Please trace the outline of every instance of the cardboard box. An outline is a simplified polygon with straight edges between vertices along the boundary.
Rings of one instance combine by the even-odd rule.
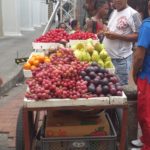
[[[60,114],[60,112],[49,112],[47,116],[45,132],[45,136],[48,137],[71,137],[90,136],[99,136],[108,135],[110,131],[110,129],[109,124],[104,112],[101,112],[99,116],[92,116],[84,118],[81,116],[74,114]]]

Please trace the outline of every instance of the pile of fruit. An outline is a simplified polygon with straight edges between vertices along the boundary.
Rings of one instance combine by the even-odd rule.
[[[87,66],[89,64],[83,63],[85,62],[80,62],[76,60],[73,54],[70,50],[62,51],[61,50],[54,54],[51,58],[51,63],[41,64],[39,67],[32,71],[32,75],[33,75],[32,79],[27,80],[27,83],[29,87],[30,91],[26,93],[26,97],[30,99],[41,100],[53,98],[70,98],[75,99],[81,97],[85,97],[90,96],[87,92],[87,85],[86,87],[87,82],[83,80],[81,76],[80,77],[80,72],[84,70]]]
[[[65,30],[61,29],[53,29],[55,30],[51,30],[44,35],[36,39],[34,42],[39,43],[43,42],[44,43],[50,43],[53,42],[51,43],[55,42],[57,43],[58,42],[63,42],[68,41],[68,34]]]
[[[105,49],[103,44],[98,43],[100,42],[93,43],[95,42],[91,39],[88,39],[87,41],[83,43],[84,42],[80,42],[71,46],[71,48],[72,48],[77,59],[81,61],[92,62],[93,62],[93,61],[98,63],[102,68],[113,68],[113,65],[111,59]]]
[[[87,81],[88,91],[89,92],[93,94],[95,94],[95,96],[101,96],[99,97],[108,96],[122,96],[122,90],[123,90],[119,83],[119,81],[117,77],[113,74],[109,73],[107,70],[103,69],[95,62],[94,62],[83,71],[81,71],[80,75],[82,76],[85,81]]]
[[[95,62],[90,65],[88,63],[77,60],[72,51],[68,49],[64,49],[62,50],[58,50],[57,53],[51,55],[51,61],[48,63],[43,63],[39,64],[39,66],[33,70],[32,69],[32,73],[33,77],[28,80],[27,81],[27,85],[29,86],[29,90],[26,94],[27,99],[42,100],[53,98],[68,98],[72,99],[83,98],[87,98],[101,96],[120,95],[122,94],[122,90],[115,75],[111,74],[107,71],[103,69]]]
[[[50,62],[50,58],[46,56],[38,54],[33,54],[29,60],[24,64],[23,68],[26,70],[33,70],[38,67],[41,63],[49,63]]]
[[[78,31],[74,33],[69,35],[68,39],[71,40],[86,40],[92,38],[90,39],[97,40],[97,36],[95,34],[88,32]]]

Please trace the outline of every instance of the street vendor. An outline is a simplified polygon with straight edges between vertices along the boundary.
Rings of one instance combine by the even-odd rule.
[[[71,30],[70,34],[74,33],[75,32],[80,30],[80,25],[78,20],[72,20],[70,24],[72,30]]]
[[[139,27],[141,24],[141,18],[138,12],[129,6],[127,4],[127,0],[113,0],[114,6],[116,8],[112,13],[108,23],[108,27],[106,32],[104,32],[105,36],[105,37],[103,42],[107,51],[111,57],[116,70],[116,74],[117,74],[120,80],[121,85],[125,85],[128,84],[128,77],[132,60],[132,53],[133,41],[134,43],[137,39],[138,35],[138,31]]]
[[[106,0],[96,0],[94,6],[94,8],[96,11],[95,15],[88,20],[87,20],[86,24],[88,33],[89,32],[96,33],[96,34],[101,35],[101,34],[103,31],[104,29],[105,31],[106,25],[104,24],[104,20],[103,20],[108,14],[109,8],[108,1]]]
[[[133,61],[133,76],[134,80],[137,85],[138,95],[138,120],[141,127],[142,132],[142,136],[139,140],[133,141],[131,142],[135,145],[143,146],[141,150],[150,150],[150,37],[149,39],[150,31],[150,17],[149,18],[145,19],[142,24],[140,28],[139,34],[136,51],[135,50]],[[149,17],[150,15],[150,0],[148,3],[148,9]],[[135,150],[139,150],[137,149],[135,148]]]

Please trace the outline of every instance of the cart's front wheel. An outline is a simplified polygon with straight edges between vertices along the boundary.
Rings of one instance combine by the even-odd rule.
[[[24,150],[24,142],[23,127],[23,109],[21,106],[18,116],[17,124],[16,133],[16,150]]]

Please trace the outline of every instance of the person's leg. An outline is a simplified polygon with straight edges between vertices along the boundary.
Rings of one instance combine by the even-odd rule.
[[[139,78],[138,81],[138,85],[137,83],[138,89],[138,118],[142,131],[142,141],[144,144],[144,148],[143,146],[142,150],[150,150],[150,84],[149,84],[147,79],[143,80]]]
[[[118,77],[119,77],[121,85],[127,85],[128,83],[128,78],[131,65],[132,61],[132,55],[129,56],[129,57],[122,59],[112,59],[113,64],[114,64],[116,72],[115,70],[115,72]]]

